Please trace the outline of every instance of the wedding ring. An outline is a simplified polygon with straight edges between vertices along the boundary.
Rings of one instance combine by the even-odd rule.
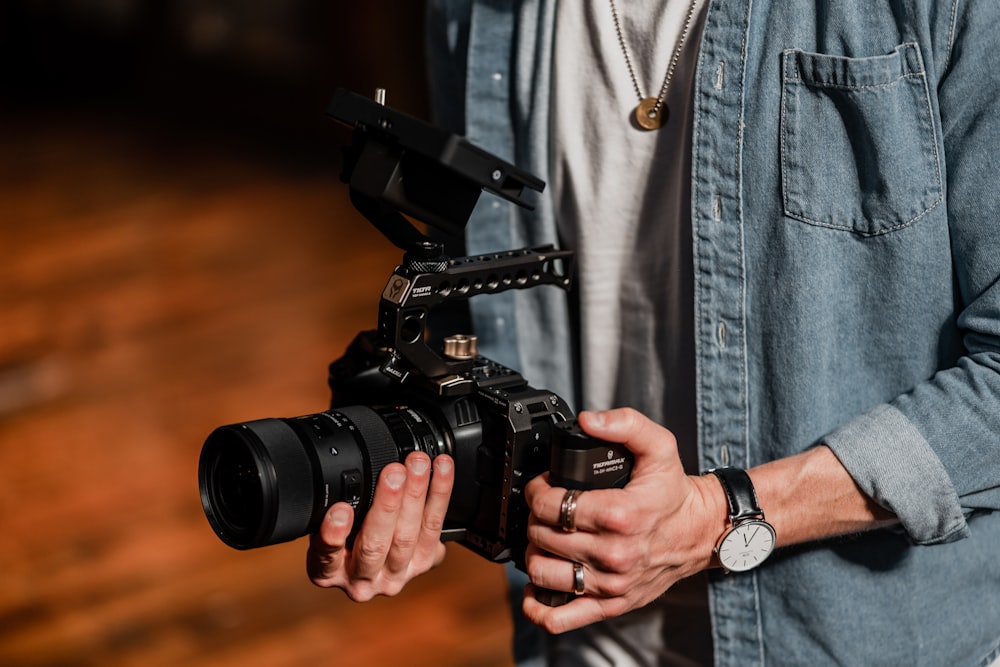
[[[574,579],[573,588],[573,593],[578,596],[585,594],[584,575],[584,568],[582,564],[578,562],[573,562],[573,575]]]
[[[571,534],[577,530],[574,517],[577,504],[577,498],[580,492],[578,489],[571,489],[566,491],[561,505],[559,521],[563,531]]]

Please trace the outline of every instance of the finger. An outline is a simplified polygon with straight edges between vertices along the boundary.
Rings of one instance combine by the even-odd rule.
[[[676,439],[669,430],[657,424],[636,410],[629,408],[619,408],[605,411],[583,411],[578,417],[578,421],[583,431],[592,437],[612,442],[622,443],[637,456],[636,467],[639,465],[638,457],[653,457],[662,459],[664,445],[676,451]]]
[[[621,598],[609,599],[598,598],[587,595],[578,596],[565,605],[550,607],[540,602],[535,595],[535,587],[530,583],[526,588],[522,608],[522,612],[528,620],[552,634],[559,634],[586,626],[592,623],[625,613],[628,605]]]
[[[561,508],[568,489],[560,487],[554,487],[550,485],[547,476],[539,475],[528,482],[525,488],[525,499],[533,514],[540,521],[550,526],[561,528]],[[578,498],[583,495],[578,493]]]
[[[397,520],[402,505],[403,491],[407,476],[406,469],[401,463],[391,463],[383,469],[378,479],[372,504],[364,520],[361,530],[356,538],[349,565],[351,579],[370,580],[376,579],[384,566],[396,529]]]
[[[583,552],[586,544],[591,544],[580,532],[570,534],[539,520],[532,513],[529,517],[526,533],[529,544],[528,549],[536,548],[549,555],[561,559],[579,559],[584,556]]]
[[[352,526],[354,513],[350,505],[342,502],[335,504],[329,508],[318,531],[310,536],[310,544],[307,554],[307,571],[312,582],[318,586],[325,587],[334,586],[343,582],[344,563],[347,555],[346,542]]]
[[[421,532],[430,476],[431,464],[430,458],[425,452],[411,452],[405,462],[407,473],[403,491],[403,501],[397,516],[395,530],[385,563],[387,571],[391,574],[405,573],[409,568]]]
[[[551,487],[535,478],[525,487],[525,498],[531,510],[531,516],[537,523],[534,533],[529,522],[529,537],[532,541],[543,540],[547,543],[552,537],[567,536],[572,534],[564,530],[562,524],[563,504],[567,497],[567,490],[560,487]],[[615,518],[622,491],[618,489],[593,489],[576,493],[572,521],[576,533],[591,533],[605,530],[611,525],[616,525]],[[549,532],[542,529],[548,528]]]
[[[433,461],[433,472],[426,502],[418,548],[432,550],[434,556],[430,565],[438,565],[444,556],[445,549],[441,541],[441,533],[443,529],[454,483],[454,460],[448,455],[439,455]]]
[[[552,590],[568,592],[576,592],[576,574],[574,570],[574,561],[555,555],[531,544],[526,551],[525,558],[525,567],[530,580],[535,586]],[[583,578],[585,585],[587,581],[587,569],[585,565]]]

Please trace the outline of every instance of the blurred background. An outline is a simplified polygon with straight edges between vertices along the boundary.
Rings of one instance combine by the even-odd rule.
[[[420,2],[407,0],[5,0],[0,7],[0,635],[0,664],[8,667],[127,665],[510,665],[502,569],[452,545],[444,565],[394,598],[355,605],[339,592],[314,588],[304,575],[305,540],[247,552],[232,551],[214,537],[202,512],[195,478],[203,437],[219,424],[268,416],[292,416],[326,408],[326,368],[360,329],[374,327],[378,295],[400,254],[351,209],[337,175],[346,132],[325,118],[326,102],[338,85],[366,93],[386,86],[390,105],[427,118]]]

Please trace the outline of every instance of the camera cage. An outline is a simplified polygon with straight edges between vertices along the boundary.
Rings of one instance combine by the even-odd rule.
[[[290,419],[264,419],[218,427],[206,440],[199,462],[199,485],[206,515],[220,539],[242,550],[292,539],[314,531],[330,503],[342,499],[357,508],[351,540],[374,496],[374,482],[385,465],[415,448],[433,455],[447,451],[455,458],[456,480],[441,540],[457,542],[494,562],[512,560],[523,569],[529,512],[523,485],[547,469],[554,484],[580,489],[623,487],[628,482],[633,458],[624,445],[593,440],[579,429],[571,407],[552,391],[531,387],[519,372],[479,355],[456,336],[439,355],[424,340],[428,316],[435,306],[476,296],[547,284],[569,288],[573,253],[548,246],[457,258],[445,256],[444,245],[416,229],[406,215],[450,235],[461,233],[483,189],[523,207],[525,190],[541,191],[543,182],[453,135],[366,98],[339,89],[327,110],[332,117],[353,129],[353,140],[346,150],[342,179],[349,185],[353,205],[404,253],[403,262],[394,269],[381,295],[377,330],[360,332],[342,357],[330,364],[331,410]],[[555,592],[538,598],[547,604],[559,604],[568,597]]]
[[[451,236],[460,236],[483,190],[531,210],[525,191],[542,192],[545,182],[457,136],[369,98],[338,88],[326,112],[337,121],[353,129],[352,143],[345,149],[342,181],[348,184],[353,206],[404,253],[403,263],[395,268],[381,296],[376,334],[379,345],[390,353],[380,371],[402,383],[413,373],[434,382],[440,395],[456,395],[475,391],[475,383],[469,376],[476,359],[441,356],[428,345],[425,337],[429,312],[442,303],[466,300],[474,296],[548,284],[567,289],[571,286],[573,252],[546,246],[453,258],[445,255],[443,243],[420,231],[406,215]]]

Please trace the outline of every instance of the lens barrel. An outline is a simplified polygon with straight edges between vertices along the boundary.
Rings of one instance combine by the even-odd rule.
[[[203,508],[212,528],[223,542],[236,549],[249,549],[292,540],[317,530],[328,506],[343,500],[356,508],[356,527],[370,505],[379,473],[390,462],[403,460],[408,452],[419,449],[434,457],[449,446],[443,430],[423,413],[411,408],[385,408],[377,410],[366,406],[352,406],[291,419],[264,419],[219,427],[209,435],[202,449],[199,465],[199,484]]]

